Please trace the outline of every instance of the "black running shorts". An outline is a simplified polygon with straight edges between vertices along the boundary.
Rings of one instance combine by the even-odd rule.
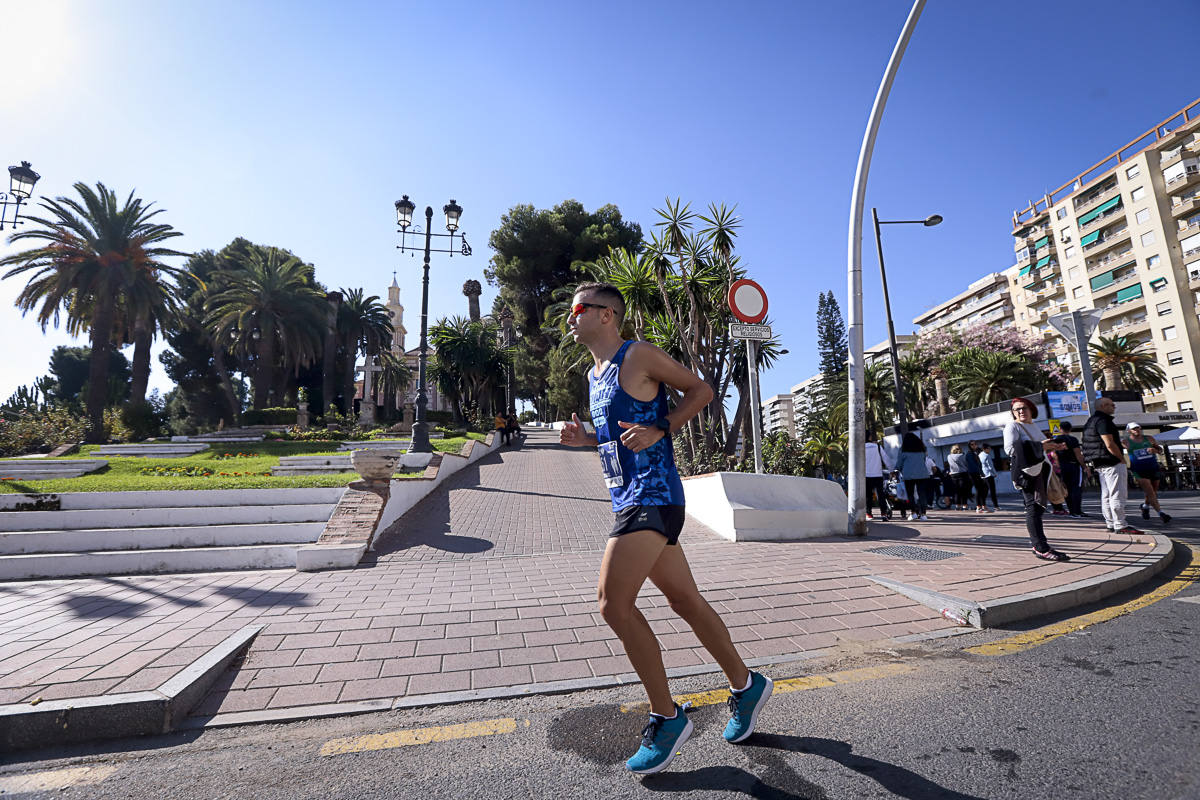
[[[653,530],[665,535],[668,545],[676,545],[685,520],[685,507],[681,505],[633,505],[617,511],[610,537],[615,537],[628,533],[646,530]]]

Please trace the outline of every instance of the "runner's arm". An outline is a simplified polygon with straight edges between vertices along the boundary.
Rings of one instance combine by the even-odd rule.
[[[638,371],[644,374],[647,382],[653,384],[665,384],[683,393],[683,397],[666,417],[671,423],[671,433],[678,431],[712,401],[714,394],[712,388],[699,377],[656,346],[639,341],[631,350],[627,358],[634,358]],[[666,437],[666,433],[657,428],[650,428],[621,421],[620,426],[626,429],[621,438],[623,445],[637,452]]]

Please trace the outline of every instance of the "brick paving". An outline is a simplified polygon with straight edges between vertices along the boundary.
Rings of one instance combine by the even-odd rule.
[[[0,703],[118,693],[155,687],[247,623],[265,625],[239,669],[227,671],[195,714],[251,711],[621,675],[630,669],[620,644],[601,621],[595,606],[595,580],[612,514],[594,453],[559,448],[554,434],[534,429],[520,448],[506,448],[460,471],[379,537],[378,548],[359,569],[309,574],[288,570],[0,583]],[[949,511],[929,523],[875,523],[867,539],[830,538],[787,543],[729,543],[690,518],[681,540],[705,596],[723,616],[745,658],[788,657],[849,642],[886,639],[952,627],[936,612],[869,580],[876,575],[977,601],[1051,588],[1118,570],[1149,550],[1147,543],[1107,535],[1099,521],[1046,517],[1050,542],[1074,557],[1067,565],[1033,559],[1016,509],[984,517]],[[649,583],[638,602],[662,643],[668,668],[709,665],[709,656]],[[942,561],[918,562],[867,551],[900,543],[962,554]]]

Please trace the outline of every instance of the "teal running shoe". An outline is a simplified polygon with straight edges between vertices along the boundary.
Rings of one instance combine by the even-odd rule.
[[[746,690],[731,693],[728,703],[731,714],[731,718],[723,733],[724,738],[731,743],[741,742],[750,736],[754,731],[759,713],[773,692],[773,680],[751,670],[751,684]]]
[[[642,742],[637,752],[625,764],[629,771],[639,774],[653,774],[661,771],[669,765],[675,756],[679,747],[685,743],[693,732],[693,725],[682,708],[675,704],[676,716],[670,720],[651,713],[649,722],[642,731]]]

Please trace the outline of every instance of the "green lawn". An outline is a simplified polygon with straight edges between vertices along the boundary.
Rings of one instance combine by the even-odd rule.
[[[0,480],[0,493],[47,493],[215,489],[339,487],[359,479],[355,472],[346,472],[301,476],[272,476],[263,474],[278,464],[281,456],[298,455],[339,454],[337,442],[304,442],[264,441],[216,445],[207,451],[185,458],[157,459],[130,457],[107,457],[109,464],[99,472],[75,478],[31,481]],[[431,444],[437,451],[458,453],[468,439],[483,440],[484,434],[468,433],[466,437],[432,440]],[[73,458],[93,458],[97,445],[85,445]]]

